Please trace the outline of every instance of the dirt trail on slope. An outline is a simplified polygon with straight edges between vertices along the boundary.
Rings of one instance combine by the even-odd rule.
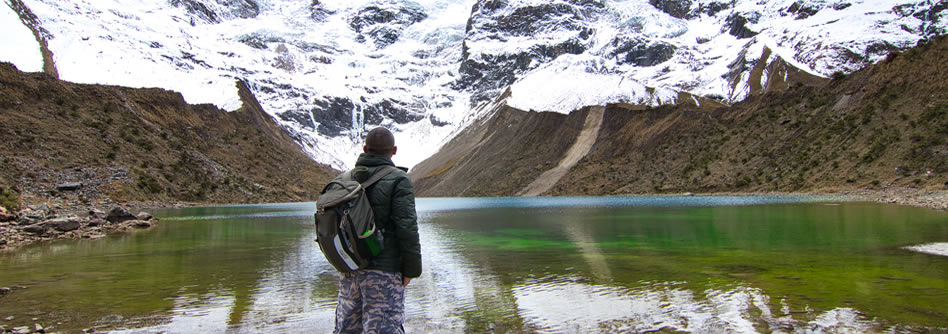
[[[523,196],[537,196],[548,191],[574,166],[590,151],[597,138],[602,123],[605,107],[601,106],[590,107],[589,112],[586,117],[583,128],[570,148],[564,157],[557,166],[545,172],[520,192],[518,195]]]

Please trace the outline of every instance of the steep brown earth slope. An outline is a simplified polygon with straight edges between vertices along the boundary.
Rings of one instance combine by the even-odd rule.
[[[890,55],[886,61],[817,86],[792,85],[784,91],[769,91],[732,106],[711,110],[690,105],[667,106],[651,108],[623,105],[608,105],[595,143],[585,156],[544,195],[598,195],[695,192],[835,191],[893,186],[943,190],[948,179],[948,59],[948,39],[942,38],[904,53]],[[542,173],[558,165],[575,140],[588,107],[566,116],[524,112],[507,107],[461,133],[437,154],[418,165],[413,173],[420,195],[457,196],[516,196]]]
[[[241,203],[312,200],[334,173],[329,167],[313,163],[262,109],[247,88],[238,83],[244,107],[229,113],[210,105],[188,105],[179,93],[158,89],[136,89],[110,86],[74,84],[57,80],[45,74],[22,73],[10,64],[2,63],[0,70],[0,186],[6,194],[15,189],[26,204],[49,201],[88,203],[106,200],[117,201],[197,202],[208,203]]]

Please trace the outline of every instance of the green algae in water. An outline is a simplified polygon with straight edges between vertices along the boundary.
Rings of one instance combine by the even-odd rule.
[[[808,322],[812,314],[836,308],[852,308],[890,325],[901,324],[941,328],[948,327],[948,309],[942,303],[948,295],[948,258],[914,253],[900,248],[907,245],[948,240],[948,217],[944,212],[867,203],[844,203],[840,205],[806,204],[776,204],[763,206],[610,209],[539,210],[500,210],[501,214],[465,215],[463,223],[456,220],[444,223],[466,231],[459,242],[488,260],[499,271],[517,272],[513,277],[524,277],[540,271],[546,274],[580,273],[595,282],[632,286],[643,281],[679,281],[695,291],[724,286],[744,285],[761,289],[769,296],[772,310],[788,309],[794,318]],[[502,262],[506,257],[519,259],[517,266]],[[511,226],[519,227],[512,234]]]
[[[859,316],[857,329],[874,331],[896,326],[940,330],[948,327],[946,307],[942,303],[948,296],[948,258],[903,250],[904,246],[948,240],[948,213],[872,203],[772,203],[744,205],[701,203],[703,199],[607,198],[559,199],[420,199],[418,205],[426,272],[408,288],[408,329],[415,332],[564,331],[700,331],[690,313],[718,319],[737,332],[774,330],[786,316],[795,320],[798,329],[809,328],[821,316],[841,310],[854,310]],[[9,327],[31,325],[34,316],[45,324],[64,322],[56,330],[73,331],[103,324],[109,328],[139,328],[144,332],[243,331],[331,331],[337,277],[313,243],[312,203],[189,209],[160,212],[163,221],[152,230],[95,240],[70,241],[39,245],[0,256],[0,286],[28,286],[0,299],[0,320],[13,315],[16,320],[0,323]],[[707,312],[721,302],[742,304],[745,297],[751,305],[734,319],[727,319],[728,313]],[[758,198],[736,199],[743,204],[757,204]],[[590,309],[563,311],[558,304]]]

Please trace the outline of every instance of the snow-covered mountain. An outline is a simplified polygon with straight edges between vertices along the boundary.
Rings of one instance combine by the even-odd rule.
[[[739,101],[792,70],[823,76],[852,71],[948,30],[946,2],[929,0],[543,0],[297,0],[4,0],[0,17],[7,36],[0,37],[0,60],[13,62],[23,70],[41,71],[37,42],[12,10],[12,1],[21,1],[34,13],[51,49],[61,78],[68,81],[142,87],[159,87],[180,91],[190,103],[211,103],[230,111],[240,106],[234,80],[246,81],[268,113],[280,122],[315,160],[341,168],[353,164],[365,129],[381,124],[394,128],[400,149],[395,161],[410,167],[436,151],[457,130],[473,121],[487,104],[509,89],[507,104],[523,110],[568,112],[585,105],[619,102],[651,105],[677,103],[681,91],[726,102]],[[767,68],[761,73],[752,73],[754,68]]]

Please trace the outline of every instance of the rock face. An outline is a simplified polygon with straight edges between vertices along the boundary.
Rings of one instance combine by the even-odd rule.
[[[426,19],[428,16],[423,7],[410,5],[412,3],[390,0],[385,0],[372,3],[361,8],[349,21],[350,27],[359,34],[360,42],[370,38],[379,50],[395,42],[400,36],[402,31],[408,26]]]
[[[106,218],[106,220],[113,224],[120,223],[125,222],[123,221],[133,220],[137,218],[135,215],[133,215],[123,207],[117,206],[110,210]]]
[[[329,16],[335,13],[335,12],[328,10],[317,0],[312,0],[310,7],[310,17],[315,21],[319,22],[323,22]]]
[[[749,29],[747,26],[748,23],[756,23],[756,18],[751,15],[744,15],[735,13],[727,18],[727,26],[729,34],[738,38],[748,38],[756,36],[758,33]]]
[[[424,114],[420,112],[424,106],[409,104],[394,100],[384,100],[377,104],[364,104],[359,101],[354,102],[348,98],[332,97],[325,100],[315,100],[315,108],[309,111],[288,111],[279,115],[280,119],[307,125],[306,128],[314,129],[313,118],[321,121],[315,128],[319,133],[328,136],[341,136],[345,131],[353,128],[353,110],[357,109],[362,117],[361,121],[365,124],[380,124],[387,119],[391,120],[398,124],[402,124],[424,120]]]
[[[498,95],[499,91],[511,84],[524,72],[565,54],[581,54],[588,50],[590,38],[595,31],[591,19],[601,14],[605,7],[602,2],[590,0],[572,0],[555,3],[521,3],[513,4],[505,0],[480,0],[474,6],[466,28],[466,37],[462,46],[462,61],[459,69],[460,75],[454,86],[458,89],[473,90],[472,103],[488,100]],[[508,50],[499,50],[481,47],[484,45],[510,39],[522,39],[527,43]]]
[[[191,14],[200,19],[209,23],[220,23],[222,19],[239,18],[243,19],[256,17],[260,12],[259,5],[253,0],[170,0],[173,6],[185,8]]]

